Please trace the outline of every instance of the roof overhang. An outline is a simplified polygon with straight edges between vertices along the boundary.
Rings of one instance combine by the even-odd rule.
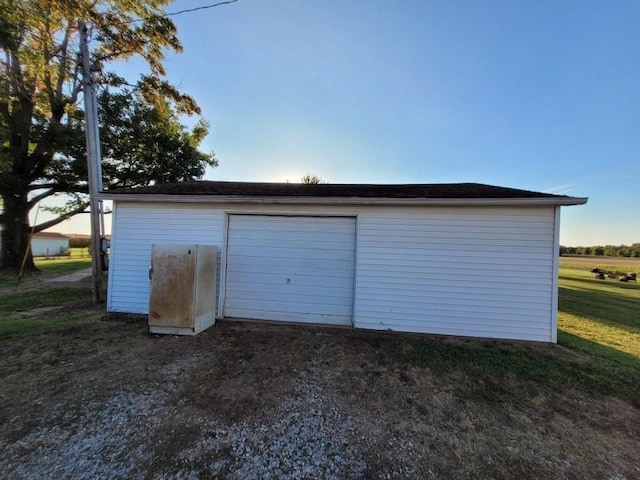
[[[129,202],[162,203],[234,204],[317,205],[402,205],[429,206],[568,206],[585,204],[588,199],[583,197],[568,197],[564,196],[519,198],[393,198],[371,197],[331,197],[309,196],[260,196],[238,195],[183,195],[161,194],[139,194],[102,192],[97,197],[102,200],[107,200]]]

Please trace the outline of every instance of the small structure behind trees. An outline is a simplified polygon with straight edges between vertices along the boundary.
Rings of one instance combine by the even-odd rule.
[[[57,232],[38,232],[33,235],[31,239],[31,245],[32,255],[35,257],[40,257],[63,256],[69,255],[70,238],[65,235]]]

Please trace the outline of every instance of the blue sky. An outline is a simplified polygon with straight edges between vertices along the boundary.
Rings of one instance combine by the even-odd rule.
[[[234,4],[173,17],[184,46],[184,54],[167,56],[168,79],[196,98],[212,127],[203,149],[215,151],[221,166],[208,172],[206,179],[253,181],[296,181],[308,171],[330,182],[402,183],[477,182],[590,198],[587,205],[563,208],[561,243],[568,245],[640,243],[640,37],[638,30],[640,2],[564,1],[363,1],[243,0]],[[135,81],[144,64],[134,61],[118,66],[118,72]],[[166,9],[170,12],[213,3],[209,1],[177,0]],[[60,226],[59,231],[78,232],[86,217]]]

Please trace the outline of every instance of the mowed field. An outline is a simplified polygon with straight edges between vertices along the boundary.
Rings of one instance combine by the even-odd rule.
[[[599,268],[615,271],[640,273],[640,259],[620,257],[585,257],[578,256],[564,257],[560,258],[559,287],[559,313],[558,317],[559,341],[574,345],[579,339],[593,341],[599,346],[612,348],[616,351],[627,353],[640,358],[640,288],[636,282],[622,282],[617,278],[597,279],[590,269]]]
[[[565,255],[560,257],[560,266],[567,266],[571,265],[580,266],[590,266],[593,268],[618,267],[622,270],[629,271],[636,271],[640,274],[640,258],[626,257],[613,257],[597,256],[575,255]]]
[[[47,272],[27,278],[22,284],[0,284],[0,473],[7,479],[57,478],[146,479],[209,478],[252,479],[272,478],[401,479],[640,479],[640,286],[611,279],[597,280],[589,269],[619,264],[569,262],[562,258],[559,282],[558,345],[551,345],[251,322],[222,322],[194,337],[150,336],[144,320],[105,320],[102,310],[91,305],[90,281],[69,285],[43,283],[54,274],[89,265],[58,261],[40,264]]]

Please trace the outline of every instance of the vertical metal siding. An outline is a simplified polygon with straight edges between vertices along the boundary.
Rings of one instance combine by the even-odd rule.
[[[113,242],[107,306],[108,312],[148,313],[149,285],[148,272],[152,244],[177,245],[200,244],[218,246],[218,267],[220,260],[219,254],[223,241],[223,212],[205,205],[169,204],[150,204],[126,202],[117,202],[116,216],[113,221]]]
[[[474,207],[470,208],[427,208],[420,210],[370,211],[359,216],[358,241],[358,259],[355,326],[360,328],[440,334],[547,341],[554,341],[551,332],[553,295],[555,207],[531,208]]]

